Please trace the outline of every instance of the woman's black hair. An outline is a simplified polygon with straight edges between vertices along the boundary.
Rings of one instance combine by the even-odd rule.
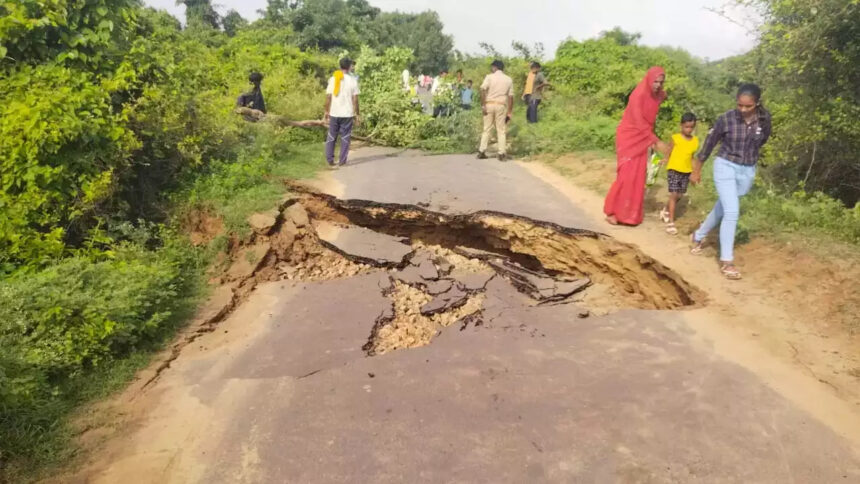
[[[258,72],[252,72],[249,77],[249,81],[254,84],[256,85],[260,84],[263,78],[262,74]]]
[[[745,83],[740,85],[737,93],[737,97],[744,95],[749,95],[755,100],[756,104],[760,104],[761,97],[762,93],[761,88],[757,84],[751,83]]]
[[[697,122],[697,118],[695,114],[690,112],[686,112],[688,113],[683,114],[681,118],[681,123],[693,122]]]

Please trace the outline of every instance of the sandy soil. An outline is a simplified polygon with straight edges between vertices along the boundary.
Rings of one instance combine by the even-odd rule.
[[[756,239],[737,248],[737,263],[744,273],[743,281],[726,281],[717,270],[716,251],[711,247],[702,257],[691,256],[685,235],[698,222],[689,217],[679,224],[682,236],[673,237],[666,234],[656,215],[658,194],[651,193],[645,222],[637,228],[605,226],[605,232],[621,241],[634,244],[706,292],[709,299],[707,307],[693,312],[702,331],[718,331],[734,345],[750,341],[788,363],[801,373],[813,377],[832,394],[853,406],[860,405],[860,354],[857,350],[860,339],[854,330],[860,327],[860,292],[856,288],[856,281],[860,280],[860,267],[856,256],[841,254],[828,258],[813,250],[788,243]],[[565,194],[571,201],[602,218],[603,193],[597,191],[609,184],[614,174],[614,162],[594,155],[579,159],[571,155],[552,161],[551,165],[539,162],[523,162],[524,167]]]

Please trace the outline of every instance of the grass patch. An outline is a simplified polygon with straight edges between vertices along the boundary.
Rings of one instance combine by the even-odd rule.
[[[209,173],[198,178],[188,189],[176,195],[176,204],[182,207],[176,212],[181,217],[186,211],[204,209],[221,217],[226,231],[244,236],[250,230],[245,219],[252,213],[272,209],[284,193],[283,179],[300,179],[312,176],[324,166],[323,148],[321,143],[291,144],[288,139],[278,136],[278,129],[260,123],[256,142],[240,151],[237,161],[213,163]]]

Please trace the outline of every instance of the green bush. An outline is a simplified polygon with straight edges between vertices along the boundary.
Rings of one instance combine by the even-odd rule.
[[[477,150],[482,123],[479,108],[468,111],[453,107],[451,116],[434,118],[428,121],[422,126],[419,136],[419,140],[415,143],[415,147],[438,153],[471,153]]]
[[[165,245],[154,251],[130,244],[118,245],[110,259],[98,261],[76,256],[36,273],[20,273],[0,281],[0,439],[2,443],[2,461],[31,457],[30,451],[53,441],[62,427],[59,419],[69,404],[77,399],[80,382],[93,372],[160,340],[179,324],[195,294],[202,273],[199,255],[173,236],[162,234]]]
[[[802,190],[789,194],[784,194],[771,187],[759,187],[744,203],[744,226],[753,232],[771,235],[775,232],[803,232],[810,235],[824,234],[835,239],[854,244],[860,244],[860,202],[853,208],[846,208],[840,201],[820,192],[808,193]]]
[[[363,124],[360,128],[360,132],[382,143],[393,146],[410,146],[418,139],[420,131],[427,119],[421,112],[420,105],[413,103],[410,95],[402,89],[400,74],[413,60],[412,54],[408,49],[397,47],[388,48],[380,55],[368,47],[363,47],[357,59],[356,69],[361,78],[361,92],[360,101]]]
[[[0,193],[0,207],[5,215],[0,218],[0,271],[6,272],[21,264],[44,264],[62,255],[66,240],[81,240],[85,234],[88,217],[111,196],[116,175],[126,164],[137,143],[119,115],[112,111],[109,95],[93,75],[54,64],[47,64],[34,67],[24,65],[8,72],[0,87]]]

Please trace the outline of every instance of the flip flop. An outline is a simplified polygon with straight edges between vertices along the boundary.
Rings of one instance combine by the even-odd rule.
[[[661,220],[665,223],[670,223],[669,213],[665,208],[661,210],[659,214]]]
[[[742,277],[741,273],[735,267],[731,262],[726,264],[721,264],[720,268],[721,272],[727,279],[732,280],[740,280]]]
[[[677,235],[678,231],[674,223],[667,223],[666,228],[666,232],[671,235]]]
[[[701,255],[703,251],[703,247],[702,245],[703,241],[696,241],[695,238],[695,233],[692,233],[690,239],[693,246],[690,251],[692,255]]]

